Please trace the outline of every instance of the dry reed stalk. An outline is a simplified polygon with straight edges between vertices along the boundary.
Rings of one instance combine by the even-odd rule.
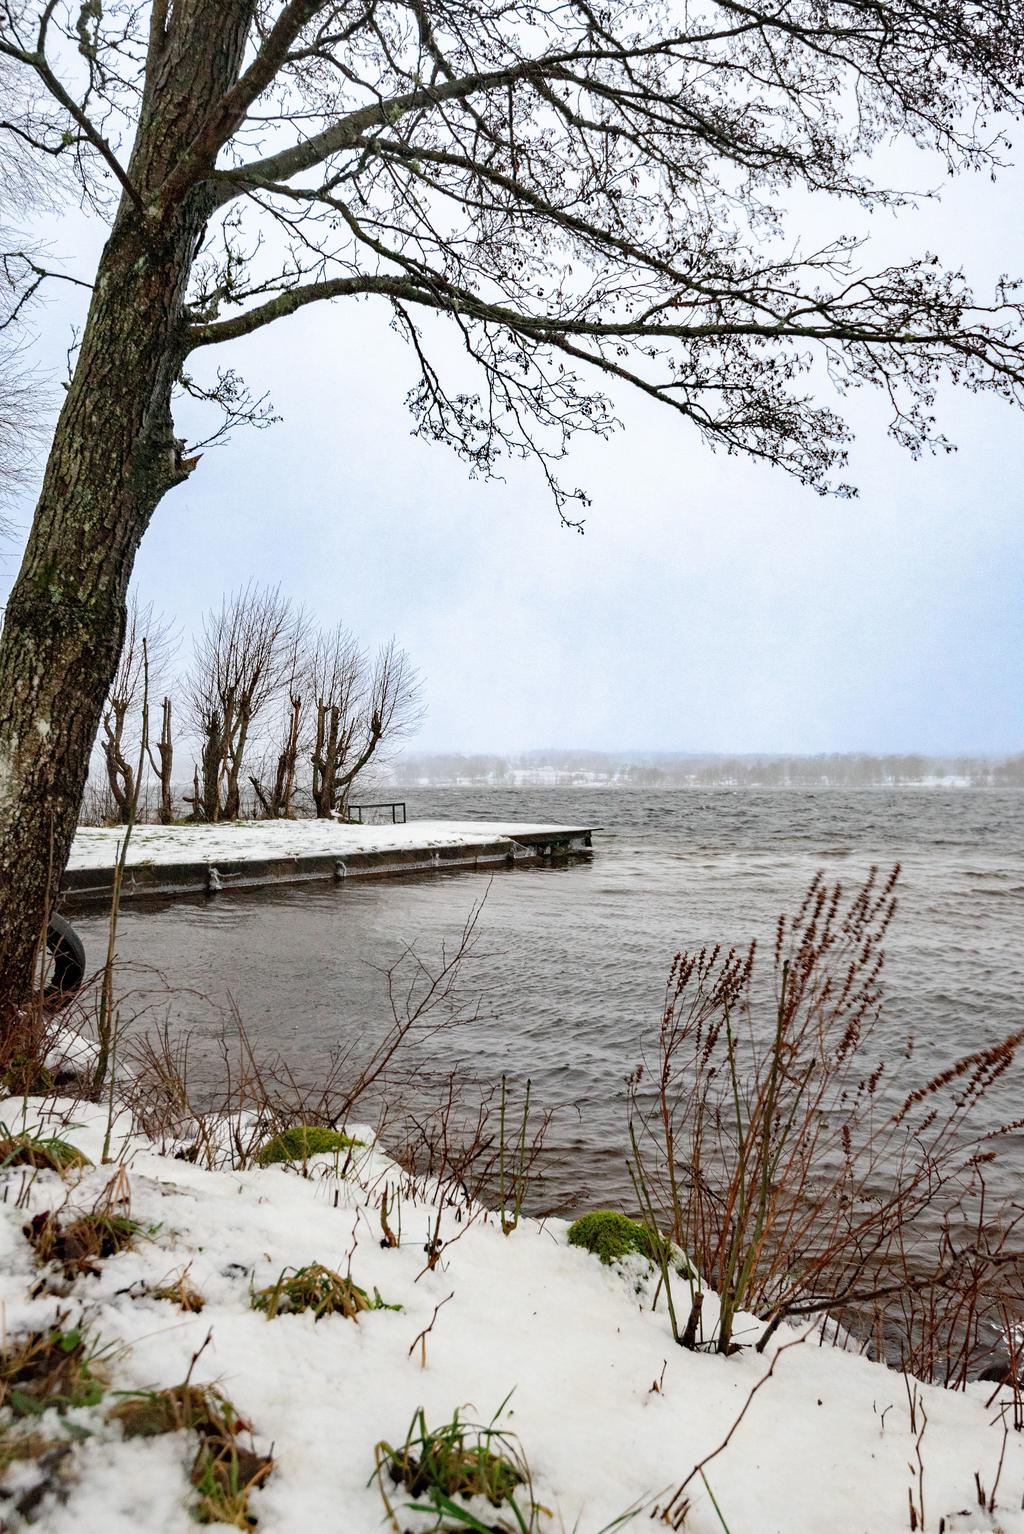
[[[1020,1033],[979,1050],[899,1097],[887,1088],[893,1055],[879,1041],[885,937],[894,914],[898,868],[882,882],[875,871],[848,900],[840,886],[815,877],[795,917],[779,919],[772,958],[773,1002],[767,1023],[755,948],[677,955],[672,968],[653,1063],[637,1069],[629,1083],[634,1172],[644,1202],[722,1300],[716,1347],[731,1351],[738,1311],[754,1312],[766,1320],[757,1344],[762,1348],[781,1321],[830,1313],[867,1335],[895,1330],[916,1365],[953,1384],[965,1381],[970,1337],[1008,1308],[1019,1315],[1019,1209],[987,1207],[984,1173],[1018,1125],[979,1129],[979,1111],[1005,1076],[1024,1037]],[[929,1219],[947,1233],[928,1254],[914,1238]],[[900,1062],[912,1059],[909,1041]]]

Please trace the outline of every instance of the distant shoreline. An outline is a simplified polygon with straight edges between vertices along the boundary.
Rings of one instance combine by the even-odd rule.
[[[845,752],[800,754],[639,751],[593,751],[553,749],[514,753],[410,752],[394,762],[386,773],[374,777],[379,786],[398,789],[683,789],[894,789],[914,787],[957,789],[978,788],[1024,788],[1024,753],[1002,755],[960,752],[938,754]]]
[[[653,783],[627,780],[578,777],[562,778],[524,775],[506,780],[493,780],[484,778],[395,780],[388,783],[386,788],[405,791],[465,790],[469,789],[494,792],[528,790],[599,790],[613,792],[702,792],[714,790],[772,792],[789,792],[818,790],[844,792],[918,790],[979,791],[1024,791],[1024,781],[980,781],[954,778],[867,782],[795,781],[782,782],[721,780]]]

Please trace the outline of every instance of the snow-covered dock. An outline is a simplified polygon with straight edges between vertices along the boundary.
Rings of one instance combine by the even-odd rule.
[[[121,896],[189,894],[306,881],[339,880],[357,876],[406,874],[493,865],[586,853],[591,848],[591,828],[472,821],[460,822],[423,820],[391,825],[355,825],[326,820],[312,820],[134,827],[129,843]],[[65,878],[65,891],[76,899],[103,898],[111,894],[115,866],[124,834],[123,828],[80,828],[76,835]]]

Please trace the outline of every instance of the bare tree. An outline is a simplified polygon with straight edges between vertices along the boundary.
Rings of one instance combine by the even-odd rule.
[[[176,387],[222,404],[225,424],[267,416],[229,367],[201,376],[204,354],[318,301],[363,299],[377,305],[408,341],[415,381],[409,397],[419,431],[464,455],[474,473],[492,475],[510,454],[537,462],[567,520],[574,495],[555,475],[572,435],[612,429],[611,406],[587,379],[625,381],[663,404],[711,445],[776,463],[813,487],[838,491],[848,432],[839,414],[815,398],[807,375],[844,386],[870,383],[892,403],[892,433],[914,451],[942,443],[932,412],[942,378],[1020,403],[1024,386],[1023,310],[1012,281],[978,302],[961,275],[926,257],[872,271],[857,241],[842,231],[806,252],[786,226],[791,189],[831,194],[829,205],[898,206],[900,193],[869,178],[872,151],[900,135],[940,155],[951,172],[1000,165],[999,114],[1022,111],[1023,0],[888,0],[766,5],[757,0],[638,0],[618,8],[576,0],[548,10],[524,0],[164,0],[139,5],[0,0],[0,50],[43,102],[22,138],[39,155],[68,160],[110,231],[0,644],[0,997],[9,1009],[25,994],[53,868],[64,868],[93,741],[120,652],[130,571],[154,508],[200,461],[175,434],[171,408]],[[448,319],[479,381],[446,380],[430,343],[432,316]]]
[[[381,647],[370,669],[367,657],[347,630],[340,626],[318,637],[313,660],[313,691],[316,714],[316,731],[312,754],[312,798],[316,817],[347,816],[349,798],[354,783],[385,743],[392,746],[412,732],[422,717],[420,680],[405,651],[397,647],[394,640]]]
[[[173,746],[172,697],[166,694],[162,700],[160,729],[154,747],[151,728],[146,749],[150,765],[156,777],[159,788],[158,820],[162,824],[172,824],[174,819],[173,768],[174,755]]]
[[[338,777],[352,754],[364,690],[365,656],[354,636],[339,623],[333,630],[321,630],[316,638],[311,661],[311,689],[315,712],[315,737],[311,754],[312,776],[311,794],[316,817],[325,819],[336,812],[338,797]]]
[[[23,343],[7,340],[0,334],[0,538],[10,536],[13,530],[8,514],[17,496],[30,482],[33,456],[41,446],[43,434],[38,428],[41,400],[38,384],[26,362]],[[0,280],[0,312],[10,309],[9,296]]]
[[[292,682],[300,668],[307,620],[277,588],[263,588],[251,583],[225,599],[219,611],[209,614],[196,644],[194,662],[186,684],[186,704],[193,729],[202,742],[201,770],[197,768],[198,787],[191,800],[195,817],[210,820],[239,819],[244,766],[265,712]]]
[[[138,781],[141,742],[150,757],[149,722],[142,713],[149,697],[164,687],[166,669],[177,641],[171,627],[163,618],[155,615],[151,602],[141,606],[134,595],[130,601],[125,641],[112,685],[104,708],[101,725],[101,743],[108,785],[120,822],[125,825],[134,819],[141,786]],[[163,722],[167,732],[166,747],[170,754],[170,698],[165,696]],[[160,752],[162,756],[164,738],[162,732]]]
[[[316,817],[345,816],[352,788],[359,776],[386,747],[397,743],[414,729],[422,716],[420,681],[405,652],[392,641],[382,647],[372,663],[349,630],[341,624],[316,633],[307,654],[300,652],[286,692],[281,728],[258,773],[249,776],[262,813],[269,818],[287,818],[296,814],[297,794],[308,795]]]
[[[294,817],[301,747],[301,733],[306,699],[297,678],[288,692],[283,742],[273,765],[272,774],[267,772],[267,763],[259,774],[249,774],[256,800],[267,819],[285,819]]]
[[[0,537],[12,531],[3,514],[9,512],[16,496],[30,485],[32,468],[46,437],[46,395],[31,365],[23,326],[27,311],[47,271],[40,264],[40,255],[11,221],[27,219],[54,202],[59,190],[58,178],[25,139],[33,122],[31,100],[26,94],[26,80],[7,57],[0,57]]]

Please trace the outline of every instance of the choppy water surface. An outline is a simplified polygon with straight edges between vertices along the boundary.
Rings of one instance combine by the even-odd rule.
[[[593,861],[561,867],[519,867],[488,877],[467,873],[222,894],[204,901],[127,903],[121,914],[120,959],[157,966],[176,990],[166,1003],[174,1027],[212,1038],[211,1012],[187,988],[219,1001],[231,995],[254,1043],[281,1051],[307,1073],[340,1044],[378,1039],[390,1018],[379,970],[413,942],[428,956],[456,934],[485,890],[477,953],[464,982],[480,999],[480,1020],[429,1045],[429,1063],[441,1070],[460,1061],[475,1079],[531,1078],[537,1103],[574,1105],[556,1121],[545,1166],[548,1203],[557,1204],[586,1185],[597,1199],[624,1192],[625,1078],[638,1059],[643,1035],[656,1028],[670,961],[679,948],[771,938],[778,912],[791,909],[818,868],[853,886],[872,865],[903,864],[900,909],[888,943],[886,1034],[894,1049],[910,1030],[919,1041],[914,1079],[1024,1024],[1020,977],[1024,932],[1024,794],[991,790],[814,791],[484,791],[454,790],[406,791],[410,816],[554,822],[598,827]],[[75,919],[97,960],[106,931],[102,915],[91,911]],[[1019,1116],[1020,1067],[991,1112]]]

